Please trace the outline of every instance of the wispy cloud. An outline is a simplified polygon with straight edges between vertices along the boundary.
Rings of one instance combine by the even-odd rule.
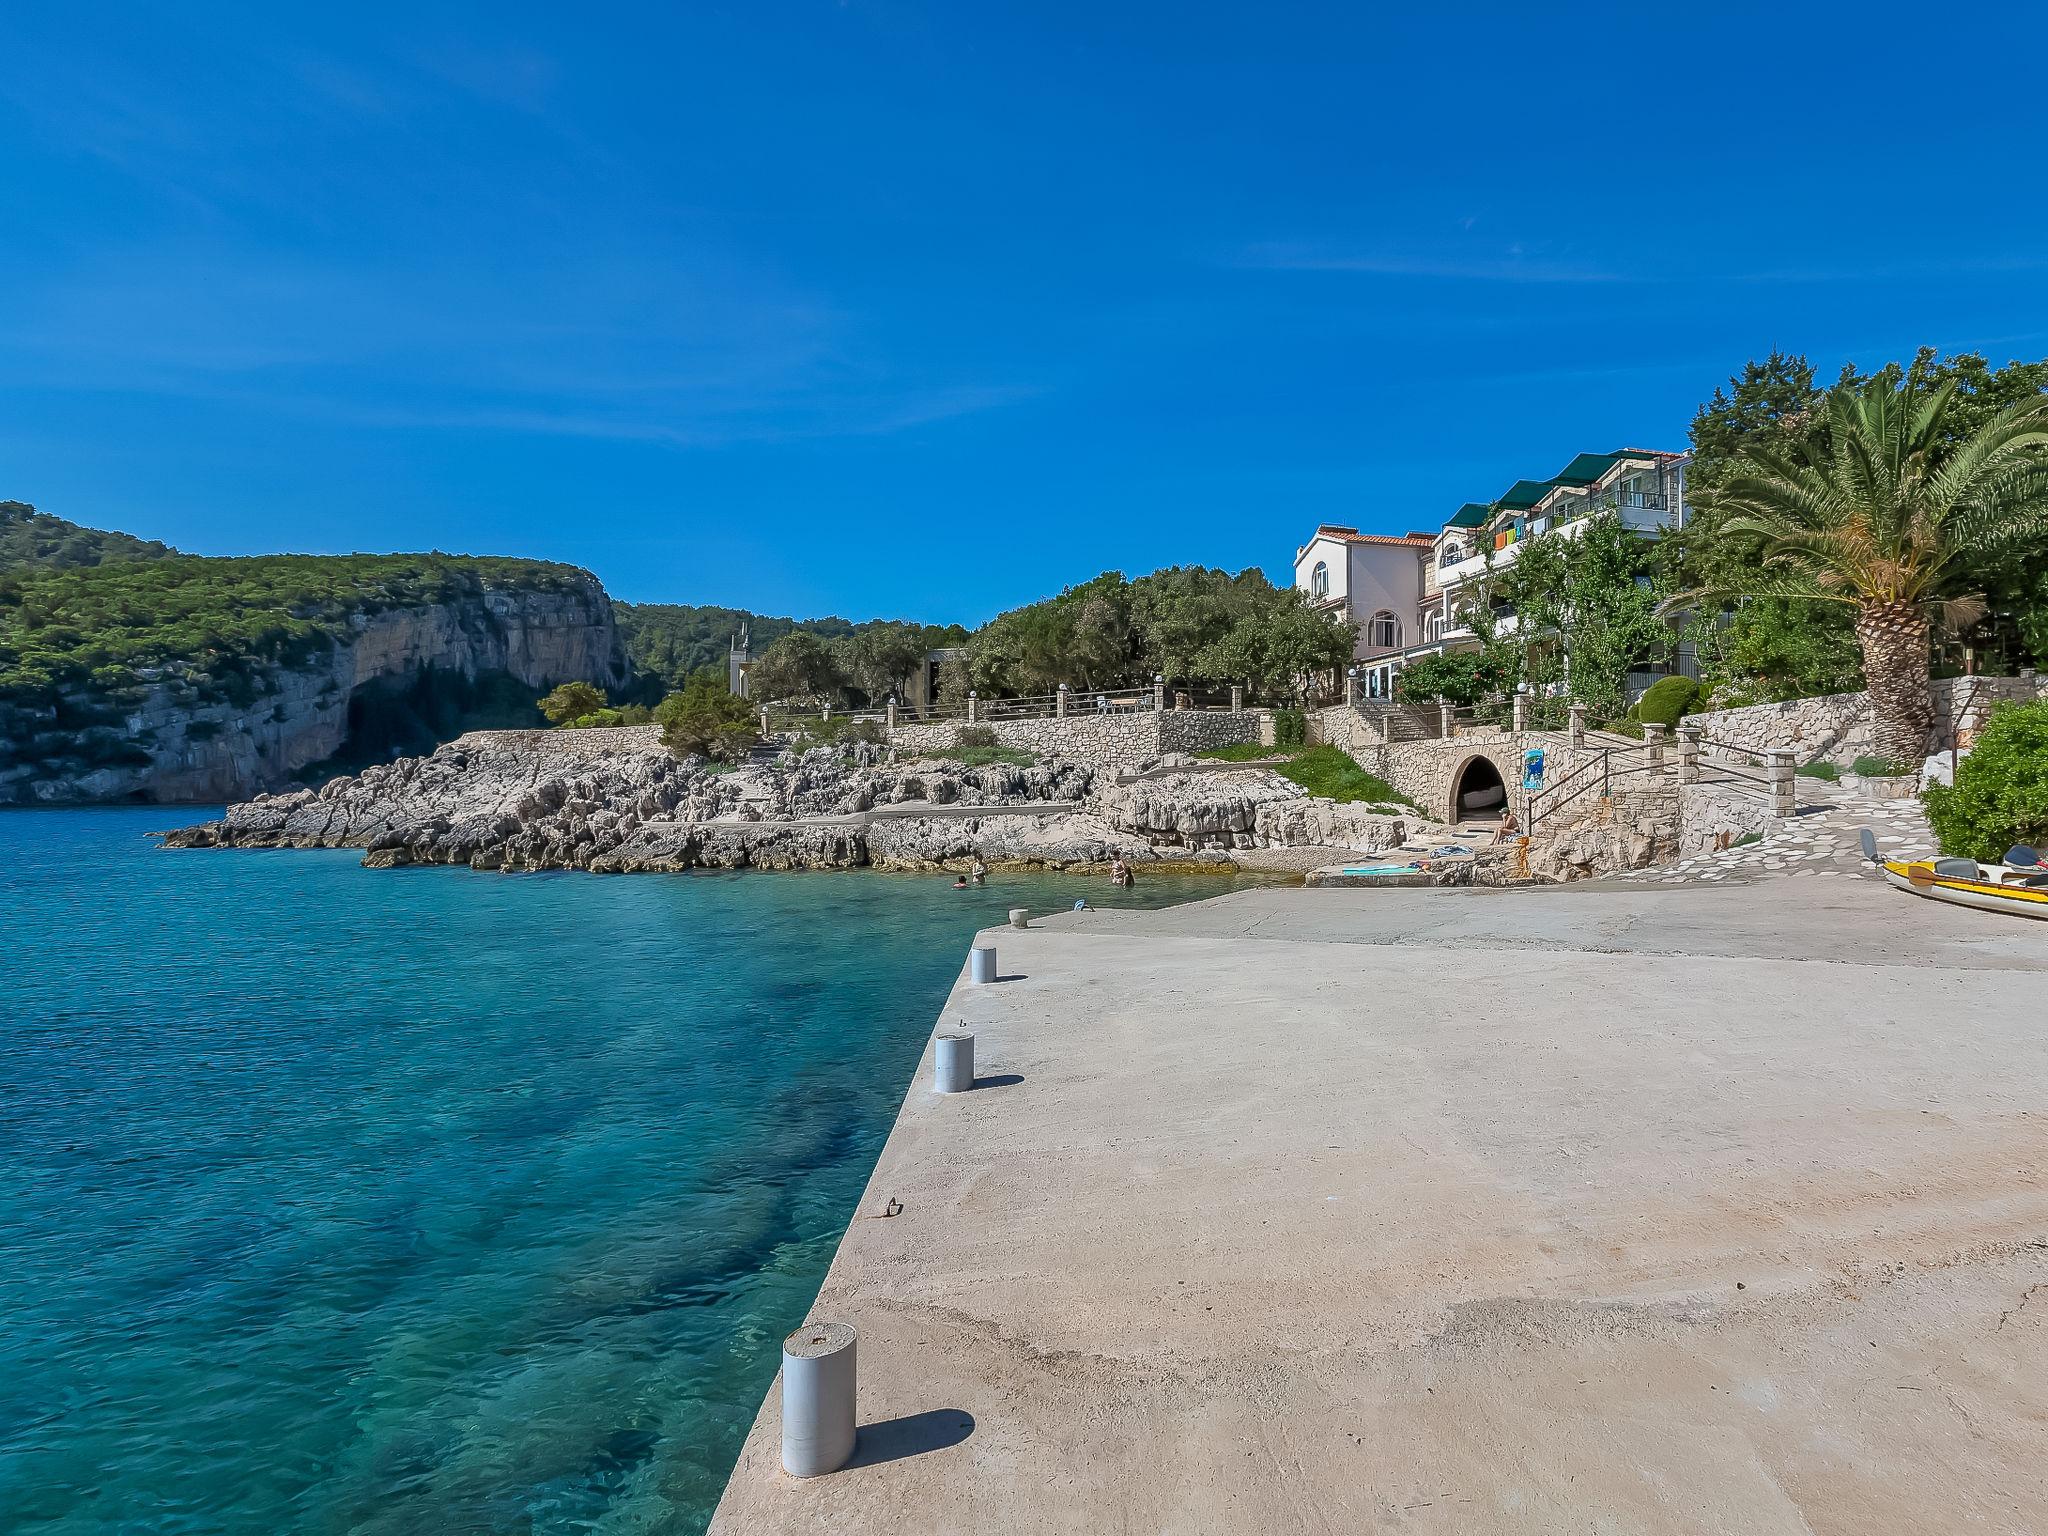
[[[1345,273],[1388,277],[1531,284],[1603,284],[1629,281],[1627,274],[1580,260],[1529,252],[1516,244],[1484,251],[1432,252],[1377,250],[1349,250],[1313,244],[1259,243],[1242,248],[1228,264],[1247,269],[1273,271]]]
[[[2008,272],[2024,272],[2048,269],[2048,254],[1957,254],[1912,261],[1848,265],[1791,266],[1725,274],[1724,281],[1749,284],[1816,284],[1890,282],[1917,279],[1936,279],[1953,275],[1981,275]]]
[[[226,403],[374,428],[544,434],[699,448],[829,437],[878,436],[1000,408],[1039,392],[1029,384],[943,377],[897,361],[861,318],[732,260],[622,253],[495,272],[239,258],[155,248],[130,252],[0,299],[0,385],[137,394]]]
[[[451,430],[574,437],[688,448],[714,448],[831,438],[884,436],[1014,403],[1040,393],[1029,386],[941,386],[906,390],[874,397],[788,401],[773,406],[760,401],[736,402],[713,417],[697,411],[667,419],[641,414],[515,406],[462,408],[339,407],[325,400],[299,400],[296,408],[365,425],[410,430]]]

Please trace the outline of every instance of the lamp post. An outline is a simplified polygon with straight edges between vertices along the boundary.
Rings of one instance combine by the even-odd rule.
[[[1154,678],[1153,699],[1155,712],[1163,712],[1165,705],[1165,681],[1163,673],[1156,673]]]

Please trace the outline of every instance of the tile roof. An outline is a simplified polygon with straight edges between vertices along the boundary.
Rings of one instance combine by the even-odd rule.
[[[1427,547],[1434,543],[1434,535],[1412,532],[1400,536],[1361,534],[1354,526],[1323,524],[1318,527],[1315,537],[1327,537],[1340,542],[1363,544]]]

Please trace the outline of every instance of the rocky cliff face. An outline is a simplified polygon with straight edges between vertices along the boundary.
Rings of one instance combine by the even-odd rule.
[[[626,663],[607,596],[593,576],[580,587],[551,591],[491,590],[467,601],[390,609],[351,616],[348,637],[305,666],[260,673],[250,698],[204,700],[171,676],[155,680],[119,720],[129,760],[96,767],[69,757],[61,735],[31,736],[21,766],[0,770],[0,805],[123,801],[190,802],[233,800],[287,783],[300,770],[333,757],[350,743],[351,705],[368,687],[408,682],[434,671],[470,679],[502,674],[537,694],[562,681],[582,680],[613,689],[626,682]]]

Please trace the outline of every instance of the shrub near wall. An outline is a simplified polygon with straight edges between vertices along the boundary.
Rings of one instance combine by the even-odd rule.
[[[1953,786],[1931,785],[1925,797],[1929,820],[1944,853],[1996,863],[2015,843],[2038,847],[2048,843],[2048,699],[2032,703],[2003,705],[1992,712],[1969,754],[1958,763]]]

